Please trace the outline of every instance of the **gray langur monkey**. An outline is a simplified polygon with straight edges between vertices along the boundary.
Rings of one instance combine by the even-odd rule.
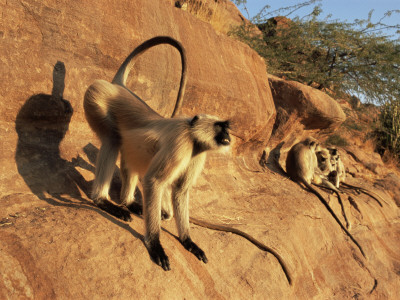
[[[346,173],[345,168],[343,162],[340,157],[338,149],[331,147],[327,148],[330,154],[330,160],[333,170],[335,170],[337,174],[333,173],[330,178],[332,183],[337,187],[335,188],[339,188],[341,182],[345,182],[346,177]]]
[[[384,203],[384,200],[378,195],[374,193],[367,189],[357,186],[351,185],[345,182],[346,178],[346,173],[344,165],[340,155],[338,149],[333,147],[329,147],[328,149],[330,153],[331,157],[331,163],[333,168],[337,173],[330,174],[329,179],[331,182],[335,184],[338,189],[341,185],[347,189],[351,189],[362,192],[374,199],[381,207],[383,207],[382,202],[377,198],[380,198]]]
[[[326,188],[330,190],[336,194],[339,203],[341,207],[342,215],[344,217],[346,224],[346,228],[349,228],[350,224],[344,209],[344,206],[338,189],[329,179],[333,177],[338,178],[338,173],[336,167],[332,163],[332,158],[329,150],[325,148],[318,147],[318,151],[316,151],[317,162],[318,166],[315,172],[313,183],[319,187]]]
[[[331,161],[331,156],[328,150],[319,146],[316,150],[315,154],[317,159],[317,167],[315,171],[313,182],[314,183],[318,185],[322,185],[323,187],[328,188],[334,191],[339,192],[335,185],[332,184],[328,179],[331,173],[336,173],[336,169],[332,166]]]
[[[322,195],[311,186],[315,174],[315,170],[318,166],[317,159],[315,151],[319,146],[317,141],[313,138],[309,137],[303,141],[296,144],[289,150],[286,160],[286,171],[289,177],[294,181],[305,186],[310,191],[316,195],[346,234],[354,243],[359,249],[363,256],[365,257],[363,249],[351,234],[341,222]]]
[[[179,235],[179,239],[183,246],[206,264],[207,258],[204,252],[191,240],[189,232],[189,189],[201,172],[206,159],[206,153],[211,150],[226,151],[230,147],[229,121],[208,115],[197,115],[191,118],[180,118],[172,119],[162,117],[152,109],[141,99],[126,87],[126,79],[130,69],[128,67],[132,59],[151,47],[161,44],[170,44],[180,51],[182,62],[181,84],[173,116],[181,104],[181,99],[185,86],[186,61],[183,48],[180,43],[169,37],[160,36],[151,39],[138,46],[124,61],[111,83],[103,80],[98,80],[88,87],[84,97],[85,116],[90,126],[100,139],[101,145],[96,164],[95,177],[92,192],[92,199],[97,206],[118,218],[127,221],[131,220],[130,211],[137,213],[138,206],[134,199],[135,189],[140,176],[143,188],[143,211],[146,230],[144,242],[152,259],[165,270],[170,270],[169,260],[160,242],[160,226],[162,198],[169,187],[172,192],[172,203]],[[109,189],[119,151],[121,155],[121,174],[122,180],[121,201],[127,208],[116,205],[109,201]]]

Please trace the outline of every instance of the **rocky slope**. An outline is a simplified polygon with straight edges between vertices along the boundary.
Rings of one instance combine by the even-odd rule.
[[[310,133],[323,136],[337,129],[344,118],[342,109],[329,97],[323,103],[316,92],[289,82],[280,92],[269,80],[263,60],[250,48],[215,30],[212,26],[166,0],[150,1],[87,2],[31,1],[1,1],[0,52],[0,133],[1,137],[0,210],[0,299],[85,299],[89,298],[234,299],[345,299],[349,298],[378,299],[396,299],[400,297],[400,271],[399,178],[396,170],[389,169],[357,143],[341,150],[350,173],[349,182],[373,190],[384,199],[382,208],[367,195],[343,194],[344,206],[351,224],[351,232],[365,250],[366,259],[344,234],[316,197],[283,176],[268,161],[263,169],[258,162],[265,147],[274,148],[283,141],[281,161],[290,145]],[[167,273],[151,261],[143,243],[143,219],[136,216],[128,223],[116,219],[96,208],[88,197],[99,144],[84,120],[82,101],[86,87],[97,78],[110,80],[126,55],[140,42],[155,35],[170,35],[183,42],[188,54],[188,83],[180,116],[204,112],[232,119],[234,139],[232,156],[211,155],[201,176],[191,193],[191,215],[218,224],[227,224],[250,234],[278,252],[287,265],[293,281],[290,286],[277,259],[239,236],[191,225],[192,238],[203,248],[209,259],[208,265],[200,262],[178,242],[174,222],[163,222],[161,240],[170,259],[172,270]],[[161,114],[168,116],[172,111],[178,87],[180,68],[179,53],[166,46],[159,46],[138,59],[130,77],[129,86]],[[295,113],[278,98],[290,91],[297,104]],[[334,211],[341,217],[337,198],[324,192]],[[325,116],[327,123],[313,125],[309,115]],[[118,198],[119,178],[117,172],[110,194]],[[380,168],[371,168],[371,163],[379,164]]]

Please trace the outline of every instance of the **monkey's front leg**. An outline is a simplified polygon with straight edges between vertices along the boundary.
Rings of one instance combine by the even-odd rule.
[[[178,229],[180,241],[185,248],[194,255],[201,261],[207,264],[208,260],[203,250],[194,243],[190,237],[189,230],[189,200],[188,189],[185,187],[183,182],[178,182],[173,189],[173,203],[175,214],[176,224]]]
[[[160,215],[161,207],[161,198],[163,187],[156,179],[150,178],[145,177],[143,181],[144,193],[144,199],[143,203],[145,223],[146,227],[145,244],[153,261],[163,268],[165,271],[170,270],[170,265],[168,257],[165,252],[160,242],[160,227],[161,213]]]
[[[185,240],[181,241],[182,244],[185,248],[187,250],[195,255],[199,260],[204,262],[205,263],[209,262],[203,250],[196,245],[191,239],[190,237],[187,237]]]

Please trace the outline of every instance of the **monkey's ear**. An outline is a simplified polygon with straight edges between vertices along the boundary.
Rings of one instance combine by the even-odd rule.
[[[198,115],[197,115],[195,116],[194,116],[192,120],[190,122],[190,126],[193,127],[198,119],[199,119]]]

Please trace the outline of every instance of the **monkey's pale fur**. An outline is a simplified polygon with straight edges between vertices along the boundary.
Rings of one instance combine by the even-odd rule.
[[[357,246],[364,257],[365,255],[361,247],[348,230],[344,226],[338,218],[327,202],[317,190],[313,188],[311,184],[315,176],[315,171],[318,167],[316,152],[321,149],[318,143],[314,138],[310,137],[296,144],[289,150],[286,160],[286,172],[291,179],[305,186],[310,191],[316,195],[324,205],[342,229]]]
[[[317,167],[315,171],[313,182],[314,184],[323,186],[334,191],[338,193],[339,191],[337,187],[329,181],[329,177],[333,176],[336,177],[337,170],[335,168],[332,164],[332,160],[331,155],[328,149],[318,146],[316,153],[317,163]]]
[[[136,99],[124,88],[99,79],[89,87],[85,95],[84,107],[87,120],[91,127],[98,135],[102,143],[96,166],[96,175],[93,187],[92,197],[96,204],[100,205],[108,196],[110,184],[119,150],[121,149],[121,159],[122,181],[121,202],[128,206],[134,201],[134,193],[139,176],[142,180],[144,199],[143,207],[146,226],[146,242],[159,237],[160,224],[161,200],[167,188],[172,184],[172,199],[180,240],[184,242],[189,236],[188,191],[202,170],[206,157],[206,150],[216,150],[226,148],[218,144],[214,138],[216,134],[214,124],[220,121],[217,117],[206,115],[200,115],[193,127],[190,123],[191,118],[165,119],[160,116],[140,100]],[[196,149],[193,141],[200,143],[200,150]],[[168,212],[171,218],[173,212]]]
[[[337,174],[337,175],[333,177],[334,184],[338,189],[339,187],[341,182],[345,182],[346,177],[346,173],[345,168],[343,162],[340,157],[340,155],[338,149],[334,148],[328,148],[328,150],[330,154],[330,159],[333,170],[336,170]]]
[[[206,254],[190,239],[189,226],[188,191],[202,170],[206,157],[206,150],[227,150],[230,143],[229,122],[210,115],[198,115],[193,118],[178,118],[174,119],[164,118],[158,114],[136,95],[125,87],[129,63],[132,58],[153,46],[163,43],[171,44],[179,50],[182,56],[182,72],[181,85],[174,113],[179,106],[185,83],[185,59],[182,45],[169,37],[155,37],[138,46],[128,57],[118,71],[112,83],[102,80],[97,80],[87,89],[84,99],[85,116],[90,126],[101,140],[101,147],[98,156],[92,193],[92,197],[96,205],[115,216],[125,220],[130,220],[130,212],[124,207],[115,205],[108,201],[108,194],[118,154],[121,151],[121,175],[122,179],[121,202],[134,212],[137,212],[134,205],[134,193],[140,177],[143,189],[143,211],[146,228],[145,243],[153,260],[166,270],[170,269],[168,259],[159,241],[161,212],[163,207],[166,217],[171,218],[174,210],[180,240],[184,247],[203,261],[207,262]],[[172,201],[168,197],[171,191]]]
[[[314,178],[315,173],[315,169],[318,168],[317,158],[315,154],[316,149],[318,145],[317,141],[313,138],[309,137],[303,141],[296,144],[291,148],[287,156],[286,163],[286,171],[290,178],[296,181],[301,183],[310,185]]]
[[[330,153],[331,157],[331,164],[333,168],[337,172],[335,176],[331,176],[330,180],[335,184],[338,189],[340,185],[348,189],[353,189],[357,191],[362,192],[368,195],[374,199],[383,208],[382,202],[385,202],[384,199],[377,194],[365,188],[357,186],[351,185],[345,182],[346,178],[346,173],[344,165],[339,152],[337,148],[330,147],[328,149]]]

